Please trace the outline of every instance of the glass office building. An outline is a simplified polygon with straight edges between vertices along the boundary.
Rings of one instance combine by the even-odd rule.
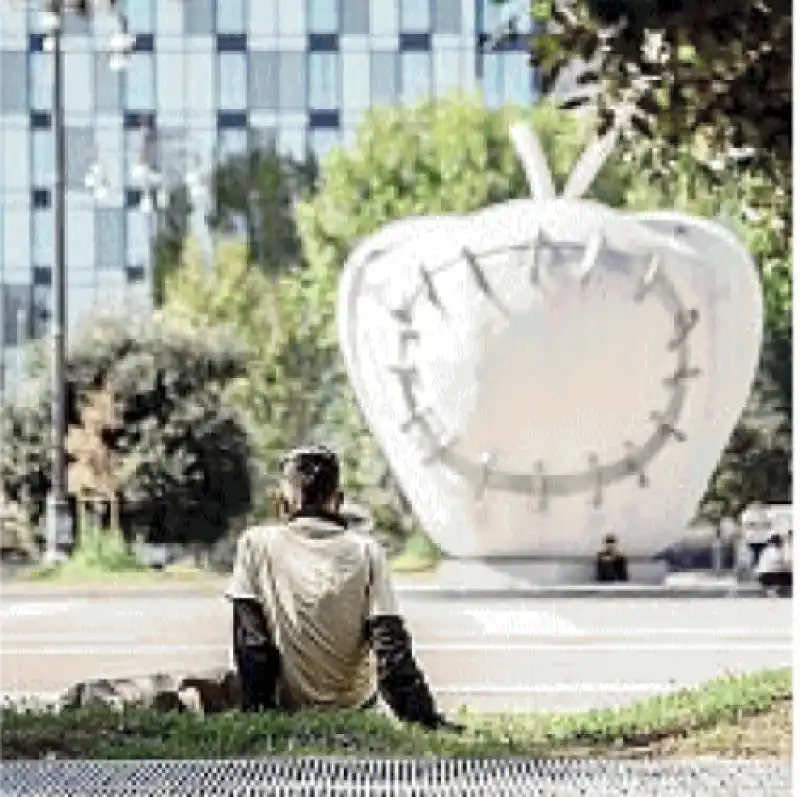
[[[535,79],[520,45],[483,52],[481,33],[496,30],[508,13],[488,0],[122,0],[119,5],[135,38],[134,54],[123,72],[110,69],[107,43],[117,23],[106,11],[87,21],[70,14],[64,36],[67,197],[66,208],[69,329],[91,315],[93,308],[145,297],[153,216],[144,211],[133,173],[141,156],[143,127],[154,129],[165,164],[190,159],[206,171],[225,156],[274,139],[281,150],[301,156],[309,150],[322,157],[333,147],[350,144],[362,113],[369,107],[412,104],[454,90],[481,91],[488,106],[531,103],[536,97]],[[54,249],[53,214],[54,151],[51,112],[54,56],[46,50],[40,1],[0,0],[0,251],[0,330],[6,389],[14,383],[17,344],[47,334]],[[111,191],[101,204],[86,186],[86,176],[94,163],[100,163]],[[531,20],[523,10],[517,28],[526,33]]]

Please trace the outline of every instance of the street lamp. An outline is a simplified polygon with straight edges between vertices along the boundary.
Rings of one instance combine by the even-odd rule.
[[[55,260],[52,279],[53,305],[51,324],[52,358],[52,469],[51,489],[47,503],[47,543],[46,562],[63,561],[66,557],[65,549],[73,543],[73,531],[66,490],[66,232],[65,203],[66,161],[64,106],[63,52],[62,46],[63,24],[66,13],[71,10],[77,13],[88,14],[93,4],[87,0],[48,0],[42,18],[45,34],[44,49],[54,55],[54,75],[52,93],[52,108],[55,160],[54,209],[54,240]],[[126,62],[133,50],[134,40],[128,33],[126,20],[117,14],[119,29],[112,37],[109,48],[113,68],[120,69]],[[114,7],[114,2],[98,3],[99,6]]]

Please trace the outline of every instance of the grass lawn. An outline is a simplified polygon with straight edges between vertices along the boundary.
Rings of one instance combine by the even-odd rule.
[[[252,757],[288,753],[296,755],[349,755],[380,757],[486,757],[497,756],[535,758],[643,758],[672,759],[710,755],[724,758],[789,759],[791,754],[792,677],[790,668],[713,681],[701,688],[649,700],[631,707],[575,714],[485,715],[465,713],[461,719],[468,729],[465,734],[431,733],[367,713],[312,712],[294,715],[282,714],[244,715],[237,712],[200,717],[192,714],[160,714],[142,709],[89,708],[55,714],[4,710],[2,714],[2,751],[5,760],[37,759],[49,755],[65,758],[124,759],[168,759]]]

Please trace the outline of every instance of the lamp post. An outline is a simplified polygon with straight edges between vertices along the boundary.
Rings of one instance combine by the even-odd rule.
[[[54,188],[54,248],[55,260],[52,279],[53,305],[51,322],[52,368],[52,404],[51,409],[52,461],[51,488],[47,501],[47,541],[46,562],[63,561],[73,540],[73,530],[66,489],[66,332],[67,314],[65,185],[66,181],[66,144],[64,110],[64,64],[62,42],[64,17],[70,8],[77,13],[88,14],[90,4],[84,0],[78,3],[67,0],[51,0],[46,5],[43,21],[46,32],[45,49],[53,54],[52,121],[54,136],[55,173]],[[128,32],[126,18],[117,16],[121,29],[112,37],[110,48],[113,69],[120,69],[133,49],[133,38]]]

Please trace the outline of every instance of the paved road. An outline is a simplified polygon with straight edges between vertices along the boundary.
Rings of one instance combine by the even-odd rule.
[[[766,599],[632,600],[585,599],[476,601],[461,599],[446,600],[407,596],[403,600],[418,655],[443,707],[451,710],[464,703],[485,710],[565,710],[617,705],[711,679],[722,674],[791,665],[791,601]],[[162,671],[201,669],[225,664],[229,661],[230,611],[224,600],[202,595],[190,597],[129,597],[46,599],[5,596],[0,611],[0,682],[4,693],[60,691],[82,678],[134,676]]]

